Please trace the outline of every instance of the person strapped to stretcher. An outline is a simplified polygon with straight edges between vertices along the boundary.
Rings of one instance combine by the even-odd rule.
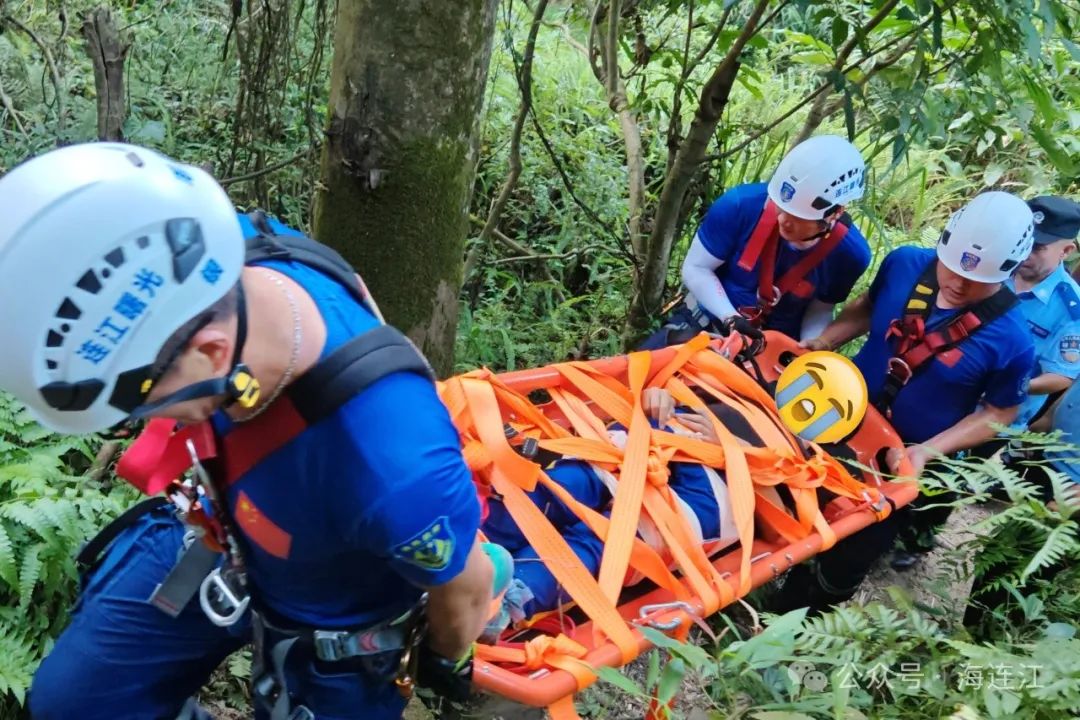
[[[440,383],[440,395],[449,409],[487,508],[482,530],[488,540],[502,545],[514,556],[514,579],[506,585],[501,616],[492,620],[476,654],[482,661],[508,663],[532,671],[551,666],[574,674],[580,688],[594,678],[577,663],[588,651],[561,625],[525,642],[507,640],[506,627],[537,629],[545,613],[570,602],[620,651],[624,663],[636,656],[637,645],[618,606],[625,587],[647,579],[695,617],[708,616],[750,591],[755,540],[763,537],[793,544],[819,533],[822,548],[831,548],[838,538],[830,524],[842,516],[867,509],[880,520],[891,515],[890,499],[875,486],[856,479],[833,455],[847,455],[842,444],[830,448],[801,441],[785,429],[766,388],[710,345],[704,332],[677,351],[631,353],[619,367],[603,370],[594,363],[560,363],[545,369],[545,389],[552,399],[538,406],[488,372],[478,370]],[[723,576],[710,560],[725,550],[738,562],[732,577]],[[549,705],[554,717],[574,717],[571,705]],[[676,620],[677,633],[689,629]]]

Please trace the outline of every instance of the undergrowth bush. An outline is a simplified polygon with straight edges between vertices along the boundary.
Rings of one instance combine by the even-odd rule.
[[[79,580],[73,559],[80,546],[102,525],[120,513],[134,499],[134,492],[122,485],[105,482],[90,482],[81,474],[89,468],[95,456],[95,446],[90,440],[57,436],[42,429],[28,413],[7,396],[0,393],[0,717],[11,718],[23,703],[34,669],[51,648],[53,640],[66,625]]]

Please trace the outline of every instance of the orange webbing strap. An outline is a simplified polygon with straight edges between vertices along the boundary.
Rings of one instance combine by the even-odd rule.
[[[669,390],[678,401],[698,409],[711,421],[724,453],[726,477],[733,519],[740,542],[741,557],[739,579],[739,596],[745,595],[752,589],[750,571],[754,530],[755,492],[746,458],[736,438],[708,409],[702,400],[698,397],[681,381],[673,377],[667,383]]]
[[[640,407],[641,393],[628,399],[621,394],[616,392],[573,363],[562,363],[554,366],[565,378],[612,418],[624,426],[630,428],[630,421],[635,407]],[[646,362],[646,371],[651,355],[647,352],[630,354],[628,372],[631,372],[635,362],[634,357],[640,358],[637,363]]]
[[[549,395],[566,417],[579,436],[585,438],[602,439],[606,442],[607,435],[605,426],[590,410],[585,402],[575,395],[556,388],[549,389]]]
[[[722,404],[741,415],[758,435],[766,447],[775,449],[790,448],[793,453],[797,451],[797,441],[778,424],[769,413],[756,404],[729,392],[719,389],[704,376],[686,370],[683,374],[686,378]]]
[[[570,437],[570,433],[549,418],[526,398],[511,389],[495,375],[486,370],[478,370],[459,377],[481,379],[490,384],[494,390],[499,403],[506,406],[509,411],[520,420],[529,422],[548,437]]]
[[[671,361],[652,376],[648,383],[648,387],[663,387],[672,376],[685,365],[688,360],[699,352],[704,351],[711,341],[707,333],[701,332],[681,347]]]
[[[630,564],[659,587],[669,590],[678,600],[689,601],[691,597],[685,586],[673,575],[658,553],[646,543],[635,537]],[[572,494],[545,474],[541,474],[538,481],[547,488],[578,517],[602,540],[606,540],[610,525],[608,518],[576,500]]]
[[[548,666],[564,670],[573,676],[579,690],[591,684],[598,677],[583,660],[587,652],[586,648],[563,634],[554,637],[543,635],[534,638],[518,647],[477,645],[475,651],[475,657],[492,663],[513,663],[521,666],[527,670],[538,670]],[[548,712],[552,720],[580,720],[573,702],[573,695],[566,695],[548,706]]]
[[[594,622],[595,626],[620,648],[624,664],[636,657],[638,650],[634,635],[616,609],[617,597],[609,599],[570,547],[522,488],[520,473],[524,473],[529,484],[534,481],[540,467],[516,453],[506,440],[494,389],[488,382],[477,379],[463,379],[461,385],[479,438],[491,454],[492,464],[490,471],[492,487],[503,496],[503,502],[526,539],[565,590]]]
[[[633,399],[632,411],[622,413],[622,422],[629,430],[621,468],[618,490],[614,495],[611,516],[611,525],[601,560],[598,582],[602,593],[615,604],[621,593],[629,562],[632,542],[636,536],[645,492],[651,426],[641,407],[641,394],[651,359],[649,352],[634,352],[629,357],[628,375]],[[615,405],[619,402],[605,396],[597,382],[592,398],[604,408],[605,402]],[[577,372],[574,368],[559,368],[580,387],[586,377],[574,378]],[[607,411],[618,419],[617,413],[605,407]],[[627,423],[626,414],[632,414]]]

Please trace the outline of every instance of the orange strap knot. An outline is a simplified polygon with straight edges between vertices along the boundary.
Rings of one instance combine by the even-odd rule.
[[[526,642],[524,646],[524,665],[528,670],[533,671],[549,666],[551,660],[563,657],[580,659],[586,655],[587,651],[585,647],[562,633],[556,636],[540,635]]]
[[[670,476],[670,469],[668,466],[669,459],[675,452],[659,451],[653,448],[649,452],[647,460],[646,478],[651,485],[658,488],[667,487]]]

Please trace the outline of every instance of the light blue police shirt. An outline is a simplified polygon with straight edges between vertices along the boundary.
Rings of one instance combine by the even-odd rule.
[[[1074,380],[1080,375],[1080,286],[1069,276],[1062,263],[1055,270],[1029,291],[1017,293],[1023,313],[1031,331],[1035,347],[1036,363],[1032,377],[1047,373],[1059,374]],[[1043,406],[1048,395],[1030,395],[1021,407],[1013,427],[1019,429],[1025,428],[1030,421]],[[1014,279],[1010,278],[1006,284],[1015,291]]]
[[[1062,431],[1061,442],[1080,447],[1080,383],[1074,382],[1062,398],[1054,413],[1052,429]],[[1047,452],[1046,456],[1052,467],[1060,471],[1073,481],[1080,483],[1080,450],[1057,452]]]

